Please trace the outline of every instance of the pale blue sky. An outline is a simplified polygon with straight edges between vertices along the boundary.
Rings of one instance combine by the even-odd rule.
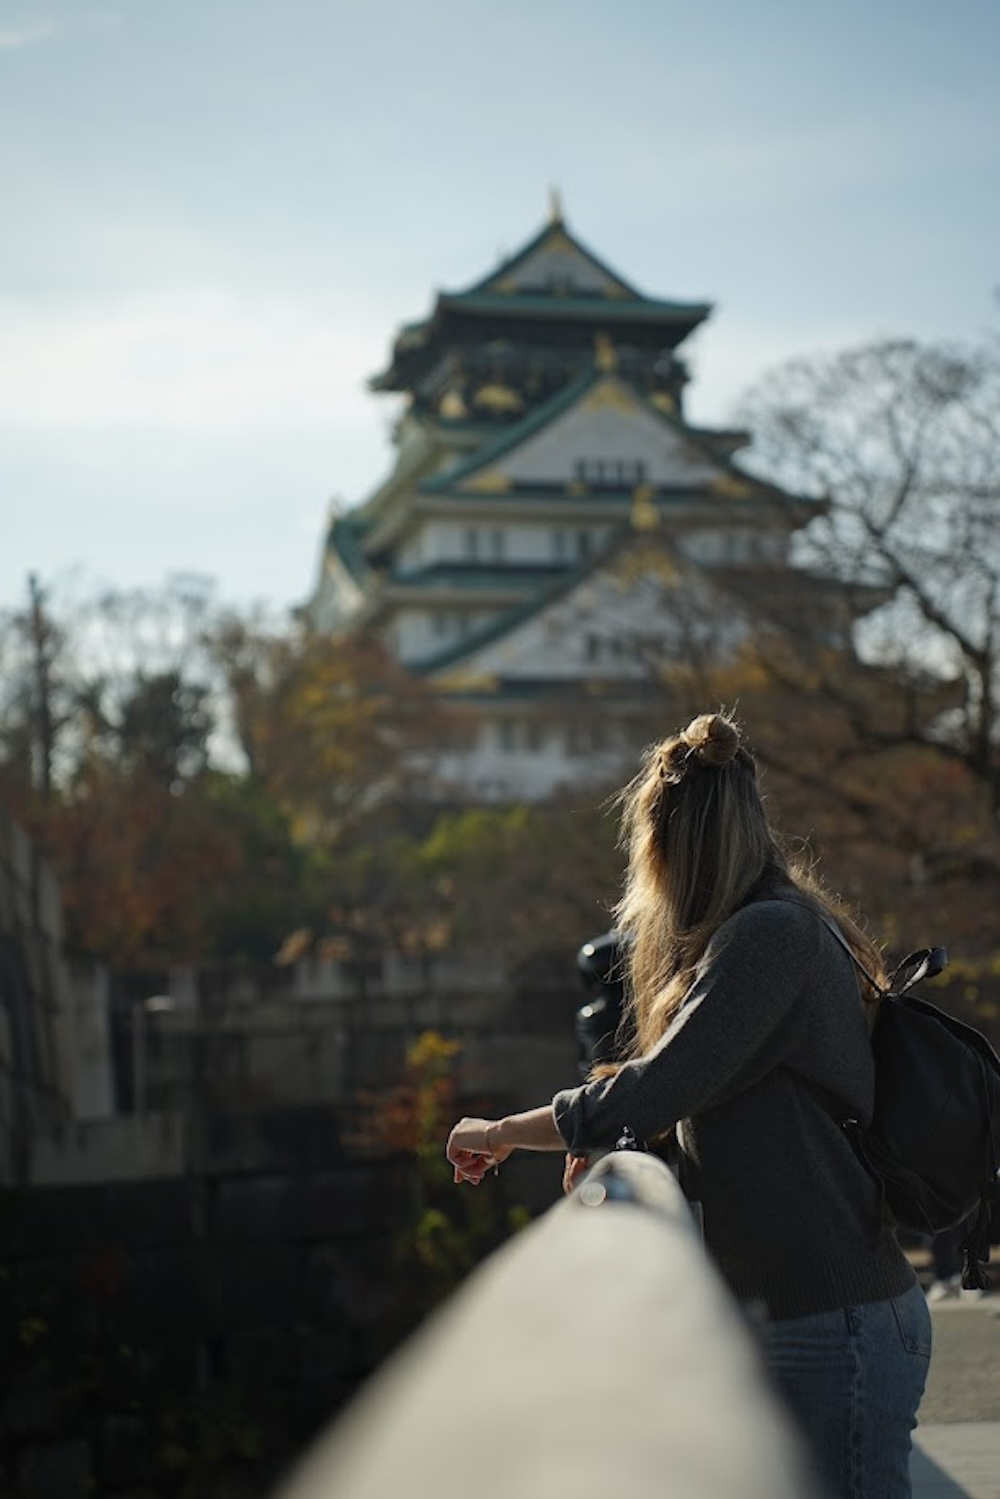
[[[551,183],[560,187],[570,227],[625,276],[653,295],[714,301],[714,318],[687,346],[695,374],[688,409],[698,421],[726,420],[742,388],[779,359],[885,333],[962,338],[996,326],[1000,255],[1000,3],[996,0],[796,0],[509,0],[505,5],[416,0],[0,0],[0,505],[0,607],[16,602],[26,573],[127,586],[156,585],[175,570],[211,574],[224,598],[290,606],[310,591],[329,497],[362,498],[387,469],[390,404],[366,393],[364,380],[383,365],[396,324],[426,312],[434,287],[468,285],[541,226]]]

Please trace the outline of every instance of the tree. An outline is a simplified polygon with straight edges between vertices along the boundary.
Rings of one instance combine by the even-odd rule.
[[[227,958],[272,958],[290,928],[302,922],[294,901],[301,867],[284,814],[245,779],[211,763],[225,706],[206,636],[214,610],[207,587],[182,580],[156,592],[107,593],[77,602],[49,599],[33,581],[28,608],[0,620],[0,794],[49,853],[61,881],[70,949],[123,966]]]
[[[881,601],[857,630],[858,656],[873,669],[865,673],[843,658],[818,674],[816,688],[841,705],[857,736],[859,751],[868,754],[919,744],[962,766],[980,788],[993,821],[1000,822],[1000,422],[1000,346],[952,347],[892,339],[820,359],[792,362],[768,377],[747,400],[742,416],[755,432],[756,464],[791,492],[812,493],[828,503],[804,536],[802,559],[842,583],[849,606],[860,612]]]
[[[832,882],[869,912],[875,931],[895,951],[943,939],[956,949],[949,1003],[989,1030],[999,1015],[994,911],[1000,895],[1000,530],[1000,345],[937,346],[896,339],[786,366],[765,379],[747,399],[741,416],[755,430],[755,464],[784,488],[823,499],[822,511],[802,537],[798,561],[840,584],[845,612],[858,618],[848,650],[835,651],[807,637],[805,650],[792,634],[758,652],[739,699],[763,745],[768,780],[786,822],[806,832]]]
[[[74,715],[74,695],[69,664],[67,631],[49,607],[48,595],[34,575],[28,577],[26,607],[0,613],[0,795],[40,832],[34,804],[48,805],[58,771],[57,754],[64,729]]]
[[[396,663],[377,639],[363,635],[340,641],[321,636],[303,627],[281,632],[260,629],[231,615],[214,634],[211,648],[228,687],[234,736],[249,772],[287,812],[297,838],[306,845],[329,850],[351,838],[361,826],[383,817],[387,808],[418,795],[431,771],[435,748],[445,733],[460,731],[445,722],[433,693]]]

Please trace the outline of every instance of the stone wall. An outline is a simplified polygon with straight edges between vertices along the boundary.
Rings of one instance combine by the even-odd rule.
[[[408,1046],[425,1030],[436,1030],[459,1042],[458,1081],[462,1091],[503,1096],[523,1108],[576,1080],[575,1011],[583,999],[571,960],[520,980],[487,955],[457,954],[420,962],[389,953],[364,964],[307,959],[295,965],[117,974],[80,968],[73,970],[74,1060],[71,1072],[72,1116],[37,1122],[31,1135],[24,1181],[39,1185],[184,1174],[191,1167],[190,1120],[204,1111],[263,1110],[322,1104],[339,1106],[399,1075]]]
[[[467,1113],[533,1106],[576,1077],[573,1013],[579,1001],[572,970],[519,985],[483,959],[455,958],[417,966],[389,957],[364,969],[315,964],[265,974],[135,975],[128,983],[91,974],[76,992],[72,1034],[90,1039],[73,1078],[74,1115],[36,1120],[21,1176],[0,1188],[0,1499],[153,1499],[229,1499],[270,1493],[277,1476],[449,1285],[504,1235],[510,1207],[541,1211],[558,1196],[561,1161],[556,1156],[512,1161],[485,1192],[460,1191],[406,1154],[391,1157],[364,1141],[358,1101],[396,1084],[408,1046],[428,1027],[460,1041],[454,1079]]]
[[[427,1309],[426,1290],[408,1233],[427,1196],[411,1160],[365,1157],[350,1146],[351,1122],[345,1114],[321,1107],[202,1117],[195,1144],[194,1170],[176,1178],[0,1192],[1,1493],[24,1499],[265,1494],[290,1460]],[[502,1184],[494,1196],[494,1233],[501,1233]]]

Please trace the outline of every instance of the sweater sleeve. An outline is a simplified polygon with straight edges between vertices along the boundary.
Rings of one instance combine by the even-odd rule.
[[[578,1156],[612,1145],[626,1125],[639,1140],[654,1138],[685,1118],[724,1102],[777,1066],[793,1045],[797,1004],[806,989],[810,964],[814,961],[819,924],[813,913],[779,900],[757,902],[735,913],[713,937],[695,981],[663,1038],[648,1055],[625,1063],[614,1076],[557,1093],[553,1100],[555,1122],[569,1150]]]

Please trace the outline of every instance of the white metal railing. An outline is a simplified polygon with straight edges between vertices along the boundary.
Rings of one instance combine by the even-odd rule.
[[[711,1267],[676,1181],[657,1158],[641,1153],[617,1151],[598,1162],[574,1193],[492,1256],[382,1370],[301,1463],[279,1499],[619,1499],[813,1499],[815,1492],[796,1440],[767,1385],[750,1326]]]

